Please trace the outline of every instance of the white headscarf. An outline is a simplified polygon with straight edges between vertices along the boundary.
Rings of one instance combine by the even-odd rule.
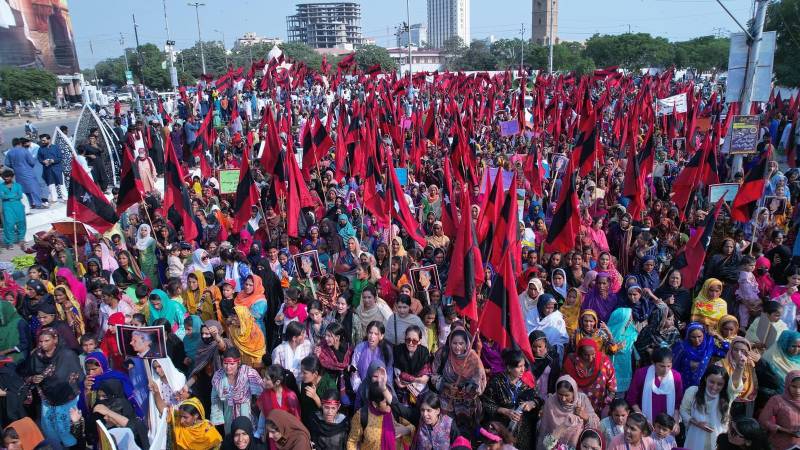
[[[152,231],[150,225],[146,224],[142,224],[137,228],[136,239],[136,248],[142,251],[147,250],[149,247],[155,240],[152,236]],[[146,230],[146,237],[141,237],[142,230]]]

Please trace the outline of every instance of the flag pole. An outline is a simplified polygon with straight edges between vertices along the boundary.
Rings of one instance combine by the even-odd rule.
[[[73,242],[74,260],[75,272],[76,276],[80,276],[79,273],[79,256],[77,248],[78,248],[77,241],[77,222],[76,213],[77,212],[73,211]]]

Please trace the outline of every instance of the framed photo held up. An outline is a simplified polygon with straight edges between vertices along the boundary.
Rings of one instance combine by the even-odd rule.
[[[292,256],[297,273],[297,278],[304,280],[311,278],[314,279],[321,277],[322,273],[320,267],[319,257],[317,249],[297,254]]]
[[[138,357],[145,359],[158,359],[167,357],[165,329],[161,326],[143,327],[137,327],[126,325],[117,325],[116,332],[117,342],[120,352],[125,358]]]
[[[410,269],[409,272],[415,290],[419,292],[426,292],[434,289],[441,290],[441,285],[436,265],[430,265],[417,268]]]

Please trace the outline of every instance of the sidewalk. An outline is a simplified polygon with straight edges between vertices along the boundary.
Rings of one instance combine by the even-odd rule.
[[[37,118],[32,112],[24,113],[20,116],[0,116],[0,127],[12,127],[24,125],[27,120],[31,120],[34,124],[40,122],[48,120],[69,118],[73,117],[77,118],[80,114],[81,110],[79,109],[62,110],[53,108],[45,108],[41,118]]]

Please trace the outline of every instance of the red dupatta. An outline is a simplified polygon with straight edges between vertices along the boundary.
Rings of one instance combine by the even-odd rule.
[[[565,358],[564,367],[565,372],[574,378],[579,387],[583,389],[590,387],[595,381],[599,375],[604,362],[607,357],[600,349],[598,345],[593,339],[587,338],[581,338],[576,345],[576,352],[582,347],[592,347],[595,351],[595,358],[593,364],[589,367],[578,357],[576,353],[572,354]]]

